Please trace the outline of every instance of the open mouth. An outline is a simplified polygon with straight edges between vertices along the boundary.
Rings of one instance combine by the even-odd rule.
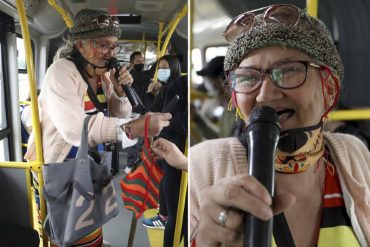
[[[292,109],[285,109],[277,112],[279,121],[280,123],[284,122],[290,118],[295,114],[295,111]]]

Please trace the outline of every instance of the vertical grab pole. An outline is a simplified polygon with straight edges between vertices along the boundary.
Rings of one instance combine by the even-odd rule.
[[[317,18],[318,14],[318,0],[306,0],[307,10],[307,12],[310,16],[315,17]]]
[[[185,206],[187,189],[188,185],[188,173],[184,171],[183,170],[181,179],[180,188],[179,198],[177,210],[176,221],[174,236],[173,247],[178,247],[180,243],[180,239],[182,227],[184,210]],[[185,155],[187,155],[187,149],[188,145],[186,139],[185,150]]]
[[[35,140],[36,152],[36,158],[38,177],[39,185],[40,207],[42,224],[45,218],[46,212],[45,202],[43,199],[42,189],[43,185],[43,180],[41,166],[39,166],[43,164],[43,158],[41,138],[41,134],[39,118],[38,103],[36,91],[35,74],[34,66],[33,61],[33,55],[31,45],[30,36],[27,21],[26,14],[22,0],[16,0],[16,5],[18,13],[21,26],[22,34],[24,41],[26,56],[26,60],[28,76],[30,87],[31,106],[32,114],[32,127]],[[42,229],[42,246],[47,247],[48,245],[48,241],[46,233]]]

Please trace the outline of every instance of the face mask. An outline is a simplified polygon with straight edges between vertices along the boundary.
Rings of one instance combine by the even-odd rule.
[[[275,166],[275,171],[280,173],[293,174],[300,173],[306,171],[311,165],[315,165],[324,154],[323,136],[322,125],[322,121],[320,123],[314,126],[299,129],[295,129],[287,131],[281,134],[278,145],[276,153]]]
[[[134,64],[134,70],[137,71],[142,71],[144,68],[144,64],[142,63],[140,64]]]
[[[163,82],[167,82],[170,76],[171,71],[169,70],[171,69],[158,69],[158,80],[162,81]]]

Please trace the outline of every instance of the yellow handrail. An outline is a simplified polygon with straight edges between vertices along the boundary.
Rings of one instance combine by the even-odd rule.
[[[31,41],[27,21],[26,14],[22,0],[16,0],[16,5],[18,13],[21,26],[22,34],[24,41],[25,48],[27,69],[30,86],[31,109],[32,111],[32,126],[36,149],[36,162],[41,166],[43,163],[43,158],[41,138],[41,134],[39,118],[38,103],[36,91],[35,74],[34,66],[33,61],[33,55],[31,45]],[[44,184],[41,169],[37,169],[38,171],[39,192],[40,200],[41,221],[43,225],[46,214],[45,200],[43,200],[43,196],[42,189]],[[48,241],[46,233],[42,229],[42,246],[47,247],[48,245]],[[32,167],[32,164],[29,165]]]
[[[175,230],[174,234],[173,247],[178,247],[180,243],[181,232],[182,228],[183,217],[186,199],[188,184],[188,173],[184,171],[182,173],[180,187],[179,198],[177,210],[176,221]],[[188,147],[187,141],[186,139],[185,150],[185,155],[187,155]]]
[[[164,33],[163,32],[164,23],[163,22],[159,22],[158,26],[159,25],[158,37],[157,46],[157,57],[159,57],[158,54],[160,54],[161,49],[161,45],[162,39]]]
[[[343,121],[356,120],[370,120],[370,109],[351,109],[349,110],[339,110],[329,113],[329,120],[333,121],[337,121],[341,120]]]
[[[119,39],[120,44],[121,42],[124,43],[158,43],[158,41],[156,40],[129,40]]]
[[[177,26],[180,20],[186,15],[188,8],[187,4],[184,5],[184,6],[176,16],[174,20],[171,21],[167,27],[163,31],[163,24],[161,21],[159,24],[158,42],[157,45],[157,58],[164,56],[169,42],[175,29]],[[168,29],[168,33],[162,47],[161,46],[161,41],[163,36],[167,31]],[[158,79],[157,78],[158,70],[158,64],[157,64],[154,76],[154,80]]]
[[[73,26],[73,22],[70,17],[62,7],[58,6],[58,5],[55,0],[48,0],[49,5],[51,5],[62,17],[66,24],[68,28],[72,28]]]
[[[307,8],[307,12],[310,16],[315,17],[317,18],[318,14],[318,0],[307,0],[306,2]]]
[[[180,20],[186,15],[188,8],[187,4],[184,5],[184,6],[177,15],[175,19],[175,21],[171,22],[171,26],[167,27],[169,28],[169,30],[162,48],[159,54],[159,57],[162,57],[165,53],[166,49],[171,37]]]

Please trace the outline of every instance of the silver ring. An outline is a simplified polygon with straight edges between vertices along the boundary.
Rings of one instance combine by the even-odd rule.
[[[225,227],[228,216],[228,209],[221,211],[218,216],[218,220],[221,226]]]

